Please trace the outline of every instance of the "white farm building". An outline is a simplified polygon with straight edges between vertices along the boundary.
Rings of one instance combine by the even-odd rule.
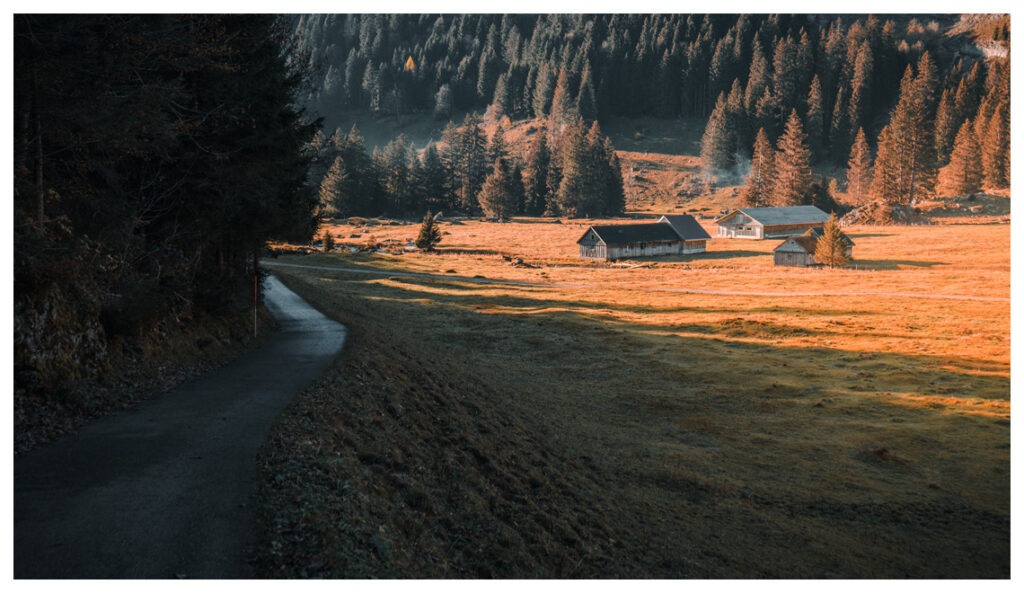
[[[798,235],[809,229],[821,228],[830,216],[815,206],[803,205],[801,206],[750,208],[740,208],[716,220],[718,238],[747,238],[754,239],[781,238]]]

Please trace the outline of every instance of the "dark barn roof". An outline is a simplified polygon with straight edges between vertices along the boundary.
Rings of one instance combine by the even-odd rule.
[[[633,224],[594,226],[590,227],[606,245],[618,245],[642,242],[679,241],[680,238],[670,225],[662,223],[641,223]]]
[[[679,236],[685,240],[711,239],[710,235],[708,234],[694,217],[690,215],[666,215],[661,219],[668,223],[676,232]]]

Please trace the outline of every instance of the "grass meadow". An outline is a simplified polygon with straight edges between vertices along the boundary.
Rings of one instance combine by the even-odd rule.
[[[335,372],[299,400],[282,425],[311,436],[278,441],[285,458],[308,455],[308,442],[317,442],[317,454],[291,469],[297,484],[316,489],[303,472],[325,473],[351,486],[276,519],[305,535],[273,554],[301,557],[301,541],[332,541],[312,572],[330,576],[499,576],[1009,578],[1010,489],[1010,225],[851,227],[854,269],[774,268],[771,253],[778,241],[712,240],[707,254],[609,263],[580,261],[575,243],[591,221],[520,220],[503,224],[473,221],[445,222],[439,252],[343,253],[281,256],[278,263],[380,271],[376,274],[278,266],[271,271],[328,313],[353,328],[352,338]],[[418,224],[328,225],[343,245],[382,242],[400,246],[416,237]],[[380,462],[381,454],[356,454],[368,446],[405,452],[400,469]],[[396,499],[396,490],[413,489],[424,505],[368,502]],[[416,536],[383,525],[400,520],[424,526]],[[452,498],[453,479],[483,497]],[[506,279],[519,284],[481,284],[480,279]],[[283,472],[280,458],[267,471]],[[317,465],[320,454],[336,461]]]

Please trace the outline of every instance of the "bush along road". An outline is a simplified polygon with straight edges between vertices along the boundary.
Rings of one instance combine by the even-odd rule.
[[[254,533],[256,456],[264,436],[289,400],[335,361],[345,339],[345,327],[326,318],[272,276],[265,282],[265,303],[279,322],[279,330],[255,349],[221,369],[118,416],[105,418],[62,440],[14,459],[14,578],[251,578],[254,574],[246,559]]]

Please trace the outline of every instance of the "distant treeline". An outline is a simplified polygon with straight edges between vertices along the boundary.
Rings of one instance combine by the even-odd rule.
[[[694,15],[391,15],[313,15],[294,18],[295,59],[310,68],[312,82],[305,97],[308,105],[329,120],[340,111],[355,109],[381,114],[432,112],[441,119],[462,110],[486,110],[493,119],[563,118],[570,111],[587,121],[613,116],[695,117],[708,119],[701,152],[705,173],[735,182],[754,167],[766,165],[764,148],[779,145],[778,162],[790,187],[776,191],[766,188],[778,172],[766,170],[752,172],[760,186],[749,199],[753,203],[812,202],[823,196],[825,181],[810,179],[810,166],[854,167],[848,186],[856,202],[879,198],[892,203],[910,203],[935,191],[940,169],[953,163],[944,191],[972,188],[979,173],[990,188],[1009,186],[1009,58],[983,58],[974,41],[1006,43],[1010,35],[1009,18],[994,19],[986,30],[946,35],[959,16]],[[984,158],[973,161],[985,171],[961,173],[963,158],[953,158],[957,135],[968,120],[974,137],[962,139],[963,155],[974,141]],[[755,163],[755,139],[764,132]]]
[[[286,63],[284,44],[291,38],[273,16],[16,15],[14,21],[14,186],[15,384],[51,394],[73,387],[79,379],[101,375],[119,344],[152,338],[204,316],[228,314],[251,303],[252,258],[270,238],[308,240],[315,228],[316,195],[306,186],[309,157],[304,148],[317,127],[294,107],[300,78]]]
[[[311,183],[319,185],[321,217],[364,215],[418,216],[425,211],[455,211],[472,215],[479,214],[504,220],[514,215],[604,216],[623,213],[625,200],[620,164],[609,139],[602,134],[596,121],[588,125],[570,109],[565,119],[551,118],[531,124],[532,133],[520,143],[526,146],[515,152],[505,139],[505,129],[500,121],[489,138],[476,114],[467,115],[461,126],[448,125],[439,143],[431,143],[418,152],[402,135],[368,156],[363,139],[355,126],[345,135],[338,129],[328,138],[318,131],[311,144],[314,163],[310,173]]]

